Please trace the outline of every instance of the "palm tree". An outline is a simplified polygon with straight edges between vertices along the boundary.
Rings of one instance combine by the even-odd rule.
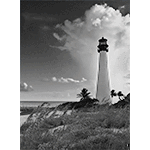
[[[80,93],[81,94],[77,94],[77,98],[81,98],[80,101],[90,98],[90,92],[87,92],[89,91],[85,88],[83,88]]]
[[[129,102],[130,104],[130,93],[128,93],[126,97],[125,95],[125,101]]]
[[[117,94],[119,98],[119,100],[121,100],[125,99],[125,96],[124,95],[120,90]]]
[[[111,97],[117,96],[117,92],[116,94],[115,90],[111,90]]]

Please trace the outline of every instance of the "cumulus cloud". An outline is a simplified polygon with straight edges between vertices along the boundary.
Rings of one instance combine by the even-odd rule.
[[[52,81],[56,82],[57,80],[57,78],[56,77],[52,77]]]
[[[58,82],[63,83],[69,83],[69,82],[68,78],[64,78],[62,76],[59,80],[58,78]]]
[[[125,5],[124,5],[119,8],[123,9],[125,8]]]
[[[60,37],[57,33],[53,33],[53,35],[57,40],[61,41],[66,38],[65,37],[65,36]]]
[[[20,83],[20,91],[23,92],[24,91],[25,92],[29,91],[33,91],[33,87],[31,85],[27,85],[27,83],[23,82],[25,83]]]
[[[86,78],[97,80],[98,62],[98,56],[97,49],[98,41],[102,36],[108,39],[109,48],[108,57],[109,70],[111,83],[111,87],[117,90],[121,90],[124,92],[128,92],[128,87],[125,87],[126,83],[125,84],[124,76],[130,71],[129,66],[129,62],[130,36],[130,15],[122,16],[120,11],[106,5],[98,5],[96,4],[86,11],[84,17],[78,18],[72,21],[66,20],[63,24],[59,24],[55,27],[65,33],[61,36],[59,36],[60,40],[63,36],[64,46],[57,46],[61,50],[66,50],[70,51],[71,56],[79,62],[82,69],[78,71],[84,72],[87,76]]]
[[[67,48],[63,46],[58,46],[48,45],[52,48],[56,48],[59,49],[63,51],[63,50],[67,50]]]
[[[87,81],[87,79],[83,78],[82,78],[80,82],[80,80],[76,80],[71,78],[65,78],[61,77],[61,78],[52,77],[52,81],[56,82],[56,81],[60,83],[78,83]]]

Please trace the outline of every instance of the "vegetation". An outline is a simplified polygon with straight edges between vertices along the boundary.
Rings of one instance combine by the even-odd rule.
[[[80,93],[81,94],[77,94],[77,98],[81,98],[80,101],[82,101],[86,99],[89,99],[90,97],[90,92],[87,92],[89,91],[85,88],[83,88]]]
[[[21,150],[130,150],[130,108],[129,110],[130,103],[130,93],[126,97],[120,92],[116,93],[115,91],[110,92],[112,96],[120,96],[120,100],[119,102],[113,105],[109,106],[108,104],[102,105],[97,105],[98,100],[90,98],[90,93],[85,87],[77,97],[81,98],[79,102],[67,102],[60,105],[56,108],[48,108],[40,107],[31,112],[32,114],[42,112],[50,113],[52,111],[62,111],[71,110],[74,112],[70,115],[62,115],[58,117],[51,116],[37,121],[38,122],[27,122],[22,125],[20,129],[21,135],[21,147],[20,145]],[[121,98],[124,96],[124,99]]]
[[[34,109],[38,108],[36,107],[20,107],[20,112],[21,110],[20,115],[27,115],[32,113]]]
[[[105,150],[129,150],[130,139],[129,130],[129,109],[125,108],[115,109],[117,108],[110,108],[106,106],[98,106],[94,108],[94,112],[92,108],[86,108],[85,112],[80,111],[76,112],[71,115],[65,115],[58,118],[50,118],[44,119],[36,129],[32,127],[32,132],[27,134],[26,132],[28,128],[29,124],[22,125],[23,135],[21,137],[21,150],[37,150],[35,149],[42,150],[50,150],[48,149],[57,150],[61,150],[65,149],[72,150],[96,150],[100,149]],[[50,130],[61,126],[67,127],[67,128],[57,132],[51,133]],[[46,133],[44,137],[43,133]]]
[[[117,96],[117,94],[114,89],[113,91],[112,89],[111,93],[111,97]]]
[[[124,100],[125,99],[125,95],[121,92],[123,91],[119,91],[117,94],[114,89],[112,90],[111,91],[111,95],[110,93],[111,97],[118,96],[119,100]]]

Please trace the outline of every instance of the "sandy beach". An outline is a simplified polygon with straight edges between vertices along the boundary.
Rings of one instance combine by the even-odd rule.
[[[29,116],[30,115],[24,115],[20,116],[20,126],[26,121]]]

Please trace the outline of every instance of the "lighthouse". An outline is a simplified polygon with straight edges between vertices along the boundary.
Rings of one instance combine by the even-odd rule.
[[[102,39],[99,40],[98,50],[97,50],[99,54],[99,64],[98,73],[97,86],[96,97],[99,101],[100,104],[104,104],[108,103],[110,104],[112,100],[111,101],[110,93],[110,89],[109,76],[108,67],[107,54],[108,50],[107,39],[106,40],[103,36]]]

